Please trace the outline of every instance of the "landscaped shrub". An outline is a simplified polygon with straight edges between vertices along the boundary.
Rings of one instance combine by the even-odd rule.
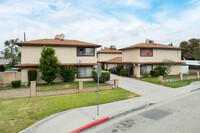
[[[122,68],[119,75],[122,76],[126,77],[127,76],[125,70],[123,69]]]
[[[160,75],[160,71],[158,70],[153,70],[149,73],[154,77],[158,77]]]
[[[15,80],[10,82],[12,83],[11,84],[13,88],[19,88],[21,85],[21,80]]]
[[[31,81],[36,81],[37,77],[37,70],[28,70],[28,77],[29,85]]]
[[[116,66],[116,70],[118,74],[119,75],[120,75],[120,71],[123,69],[123,65],[119,64]]]
[[[100,84],[101,83],[105,83],[103,82],[108,81],[110,80],[110,72],[108,71],[102,70],[101,75],[99,79]],[[98,79],[97,75],[97,71],[95,70],[92,72],[94,80],[97,82],[97,77]]]
[[[158,74],[163,76],[166,75],[166,70],[167,68],[163,66],[160,66],[160,65],[153,70],[159,70],[160,73]]]
[[[78,68],[71,66],[67,66],[69,67],[65,67],[61,68],[61,70],[60,74],[62,75],[64,82],[71,82],[75,80],[75,74],[78,74],[79,73]]]
[[[146,73],[144,73],[143,76],[145,78],[149,78],[150,76],[150,74]]]

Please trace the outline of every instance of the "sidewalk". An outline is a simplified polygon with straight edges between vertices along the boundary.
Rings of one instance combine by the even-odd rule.
[[[140,97],[119,101],[100,105],[100,115],[98,116],[96,115],[97,107],[95,106],[91,106],[73,109],[68,111],[60,112],[62,113],[55,114],[40,121],[26,129],[20,132],[21,133],[42,133],[46,132],[51,133],[67,133],[79,128],[87,124],[99,119],[106,117],[112,118],[126,113],[134,109],[141,108],[146,106],[150,103],[160,103],[169,100],[173,98],[178,98],[176,97],[181,96],[190,92],[193,90],[198,89],[200,88],[200,82],[194,82],[189,85],[188,86],[174,89],[172,88],[160,89],[159,91],[155,91],[152,93],[148,93]],[[154,87],[159,88],[157,85]]]
[[[128,110],[130,110],[134,108],[139,108],[148,104],[147,103],[142,97],[139,97],[135,98],[129,99],[100,105],[100,114],[99,116],[95,115],[97,114],[97,106],[91,106],[73,109],[71,110],[62,112],[46,118],[43,120],[20,132],[21,133],[43,133],[47,132],[50,133],[67,133],[72,131],[96,120],[107,116],[111,117],[119,114]]]

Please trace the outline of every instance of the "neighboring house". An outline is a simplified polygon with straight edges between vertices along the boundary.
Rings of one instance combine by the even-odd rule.
[[[122,51],[117,50],[115,46],[113,45],[111,45],[110,48],[106,48],[106,46],[104,49],[97,51],[98,63],[101,63],[102,67],[102,69],[108,70],[109,69],[114,66],[116,66],[120,61],[121,63]]]
[[[5,65],[8,65],[10,63],[10,59],[0,59],[0,72],[6,71],[5,70]]]
[[[123,64],[125,67],[125,68],[129,70],[130,75],[131,75],[134,77],[140,77],[145,73],[150,73],[151,69],[152,70],[159,65],[164,65],[163,61],[164,59],[173,60],[175,64],[172,67],[172,71],[170,72],[170,76],[171,75],[179,74],[181,71],[181,51],[183,48],[171,46],[160,44],[154,43],[154,41],[152,40],[147,40],[145,41],[147,42],[134,45],[120,49],[122,52],[122,62],[119,64]]]
[[[37,83],[43,83],[44,81],[40,79],[41,75],[38,68],[39,64],[39,60],[41,56],[41,52],[43,47],[46,46],[51,47],[55,49],[56,55],[61,63],[61,66],[74,66],[78,67],[80,74],[79,73],[76,80],[83,80],[81,79],[88,80],[93,80],[92,77],[92,72],[94,68],[98,63],[97,62],[97,54],[96,49],[102,45],[99,45],[95,44],[74,40],[64,40],[64,38],[61,33],[60,37],[58,35],[54,38],[56,39],[43,39],[30,41],[20,42],[16,44],[21,47],[21,64],[16,65],[16,67],[20,67],[21,68],[21,72],[22,82],[28,82],[27,71],[33,69],[34,69],[38,70]],[[63,78],[59,77],[58,78],[53,81],[55,82],[61,82]]]
[[[200,71],[200,61],[196,60],[182,60],[182,73],[187,74],[189,74],[190,72],[190,74],[195,72]]]

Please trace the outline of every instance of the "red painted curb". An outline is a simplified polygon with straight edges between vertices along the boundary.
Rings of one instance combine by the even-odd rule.
[[[106,117],[99,119],[90,123],[79,128],[69,133],[78,133],[87,129],[95,126],[100,124],[109,120],[109,117]]]

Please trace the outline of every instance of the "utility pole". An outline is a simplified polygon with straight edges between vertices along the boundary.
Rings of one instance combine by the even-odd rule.
[[[24,31],[24,43],[26,40],[26,35]]]

